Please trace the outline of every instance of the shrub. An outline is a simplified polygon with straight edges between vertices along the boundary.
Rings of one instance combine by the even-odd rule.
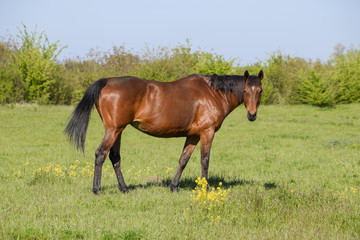
[[[8,40],[0,39],[0,103],[25,102],[35,102],[45,104],[73,104],[79,101],[90,84],[100,78],[130,75],[151,80],[164,81],[172,81],[194,73],[210,75],[215,73],[219,75],[234,74],[242,75],[246,69],[255,75],[261,68],[264,72],[262,104],[295,104],[300,103],[324,106],[341,103],[360,102],[360,52],[359,48],[352,47],[346,51],[344,46],[339,44],[335,48],[335,52],[327,63],[309,60],[284,54],[280,51],[275,51],[266,59],[249,66],[234,66],[235,59],[225,59],[222,55],[198,50],[194,51],[189,40],[173,48],[165,47],[151,47],[147,46],[137,53],[127,49],[123,46],[113,46],[110,50],[103,52],[91,49],[85,58],[79,57],[58,62],[57,58],[63,49],[58,42],[50,42],[44,32],[29,32],[27,28],[23,23],[23,29],[18,28],[20,33],[16,41],[10,36]]]
[[[195,65],[195,69],[197,73],[207,75],[211,75],[215,73],[219,75],[224,75],[229,74],[231,73],[234,62],[237,59],[233,59],[225,60],[223,56],[215,54],[207,53],[202,53],[199,60]]]
[[[51,86],[52,87],[56,80],[54,76],[56,69],[56,58],[63,48],[59,48],[59,42],[51,43],[43,32],[39,34],[36,30],[32,33],[28,33],[27,27],[23,24],[23,30],[19,29],[20,33],[19,37],[22,44],[15,49],[14,62],[17,68],[19,69],[21,77],[26,85],[25,94],[25,100],[32,102],[49,103]]]
[[[300,73],[309,66],[309,63],[304,60],[304,59],[283,54],[280,50],[271,54],[269,58],[263,63],[264,67],[265,76],[271,89],[272,93],[268,98],[272,100],[267,103],[278,103],[282,104],[291,102],[292,94],[298,78],[299,73]],[[266,92],[266,85],[264,88]]]
[[[314,105],[315,106],[330,106],[334,104],[334,93],[333,88],[330,84],[330,81],[326,78],[321,73],[316,71],[312,68],[307,71],[302,73],[300,77],[299,83],[294,92],[294,99],[301,103]]]
[[[334,65],[335,69],[334,79],[335,79],[334,83],[336,88],[336,94],[335,99],[337,103],[345,103],[360,102],[360,50],[356,48],[352,48],[345,53],[341,52],[341,51],[334,54],[332,61]]]
[[[13,60],[15,44],[13,39],[11,38],[6,41],[0,42],[0,103],[6,103],[17,102],[22,101],[25,89],[25,83],[24,83],[19,70],[15,65]]]

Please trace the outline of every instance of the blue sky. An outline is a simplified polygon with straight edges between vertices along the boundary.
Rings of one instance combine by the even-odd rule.
[[[252,1],[232,0],[213,1],[209,0],[185,0],[179,1],[151,0],[103,0],[99,1],[85,0],[0,0],[0,36],[4,37],[8,34],[16,35],[23,22],[30,30],[34,30],[37,24],[38,31],[44,31],[52,42],[59,40],[61,44],[68,46],[61,55],[63,57],[84,56],[92,48],[97,48],[101,51],[107,51],[114,45],[124,45],[135,52],[140,51],[145,45],[175,47],[189,39],[195,50],[200,49],[220,54],[227,58],[238,58],[241,65],[250,64],[267,58],[270,53],[279,50],[286,54],[306,58],[327,60],[334,51],[334,47],[338,42],[349,48],[350,44],[359,47],[360,43],[360,0],[304,0],[300,1],[256,0]]]

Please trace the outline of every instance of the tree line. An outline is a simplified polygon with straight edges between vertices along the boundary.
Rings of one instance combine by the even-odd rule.
[[[360,102],[360,49],[353,46],[347,49],[340,44],[336,45],[333,53],[326,62],[302,58],[285,54],[280,51],[273,52],[265,59],[247,66],[236,63],[236,59],[225,59],[222,55],[202,50],[194,50],[189,40],[175,47],[154,47],[146,46],[138,52],[127,49],[124,45],[114,46],[106,52],[91,49],[85,57],[73,57],[59,61],[59,56],[64,48],[59,41],[51,42],[44,32],[30,32],[24,24],[19,30],[19,35],[15,38],[11,36],[0,38],[0,103],[34,102],[40,104],[73,104],[78,102],[89,85],[99,78],[130,75],[151,80],[164,81],[172,81],[193,73],[226,75],[224,74],[242,75],[246,69],[253,73],[257,73],[261,68],[265,74],[263,82],[264,89],[262,100],[263,104],[309,104],[319,106],[330,106],[337,104]]]

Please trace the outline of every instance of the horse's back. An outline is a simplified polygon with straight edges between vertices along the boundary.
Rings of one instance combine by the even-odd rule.
[[[198,108],[199,100],[204,94],[202,93],[205,87],[204,82],[200,75],[190,75],[190,76],[171,82],[161,82],[149,81],[147,85],[147,89],[141,104],[136,113],[132,125],[138,129],[153,136],[163,137],[184,136],[189,132],[195,119]]]

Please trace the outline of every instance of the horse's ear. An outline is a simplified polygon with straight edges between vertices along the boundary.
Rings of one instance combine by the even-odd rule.
[[[258,75],[259,80],[261,81],[263,79],[264,75],[262,70],[261,69]]]
[[[250,76],[248,70],[246,70],[244,74],[245,79],[247,80]]]

